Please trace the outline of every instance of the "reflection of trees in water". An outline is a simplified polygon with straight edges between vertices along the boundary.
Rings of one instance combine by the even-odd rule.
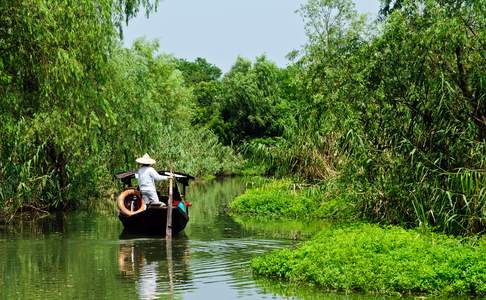
[[[190,188],[187,199],[192,203],[190,210],[190,220],[186,229],[187,234],[192,238],[207,240],[208,239],[222,238],[227,237],[228,229],[239,232],[239,226],[231,218],[227,216],[225,212],[228,202],[245,190],[245,181],[241,178],[236,177],[234,178],[227,178],[223,180],[215,180],[208,183],[203,183],[193,184]]]
[[[233,220],[237,223],[247,232],[260,237],[276,239],[285,239],[300,240],[309,238],[321,230],[329,227],[332,223],[326,220],[302,220],[274,219],[263,216],[254,217],[244,216],[234,216]]]
[[[156,298],[162,294],[166,294],[171,300],[179,285],[183,285],[186,290],[192,286],[192,275],[189,268],[190,258],[190,254],[187,237],[183,236],[179,236],[171,241],[167,241],[163,239],[122,239],[132,237],[122,236],[120,242],[118,261],[119,270],[122,278],[135,282],[140,299],[151,299]]]
[[[24,215],[19,218],[15,218],[7,225],[0,225],[0,233],[16,237],[41,238],[54,233],[62,233],[65,238],[71,237],[78,238],[81,232],[84,238],[98,238],[99,236],[110,237],[115,233],[118,235],[120,226],[118,218],[114,215],[110,217],[93,213],[83,211],[81,212],[68,213],[60,212],[54,213],[37,218],[35,215]]]
[[[55,214],[41,219],[25,220],[16,220],[13,224],[0,228],[0,282],[0,299],[118,299],[131,299],[136,293],[120,283],[116,260],[119,246],[105,242],[118,238],[120,227],[116,218],[109,220],[105,217],[100,217],[83,213],[75,214]]]
[[[222,180],[215,180],[208,183],[204,183],[194,184],[192,187],[189,195],[195,207],[192,207],[191,216],[194,220],[190,220],[197,222],[202,221],[211,224],[219,215],[223,214],[229,201],[230,201],[245,190],[245,183],[242,178],[235,177]]]
[[[11,220],[12,221],[8,225],[4,225],[0,223],[0,232],[4,233],[8,235],[17,237],[22,236],[41,236],[47,233],[56,232],[65,232],[66,215],[62,213],[48,214],[41,215],[38,213],[33,212],[31,213],[27,213]]]

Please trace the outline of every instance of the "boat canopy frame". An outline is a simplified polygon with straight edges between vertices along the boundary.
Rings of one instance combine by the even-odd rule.
[[[178,182],[182,184],[184,188],[189,185],[189,181],[194,179],[196,178],[188,174],[180,172],[172,172],[165,170],[157,170],[158,173],[162,175],[168,176],[172,174],[174,175],[174,179]],[[136,171],[130,170],[129,171],[121,172],[116,174],[115,176],[116,178],[121,180],[126,187],[128,187],[132,186],[131,181],[131,180],[135,178]]]

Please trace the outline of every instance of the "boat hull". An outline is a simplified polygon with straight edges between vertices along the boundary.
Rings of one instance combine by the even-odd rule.
[[[166,231],[167,215],[167,207],[149,206],[146,210],[130,216],[126,216],[120,212],[118,216],[124,227],[124,232],[129,233],[139,233],[148,234],[165,235]],[[175,206],[172,211],[172,234],[175,235],[184,230],[189,220],[188,211],[185,212]]]

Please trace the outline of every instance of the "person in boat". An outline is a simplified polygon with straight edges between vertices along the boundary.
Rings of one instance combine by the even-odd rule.
[[[141,165],[135,176],[138,179],[139,187],[143,199],[146,204],[156,204],[160,205],[165,206],[166,204],[160,201],[157,194],[155,185],[155,181],[166,180],[172,177],[168,176],[160,175],[152,166],[157,162],[150,157],[146,152],[142,157],[136,159],[136,162]]]

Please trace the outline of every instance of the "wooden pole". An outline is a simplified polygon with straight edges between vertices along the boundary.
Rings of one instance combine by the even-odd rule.
[[[171,176],[169,179],[169,193],[168,198],[167,213],[166,232],[166,239],[171,239],[172,237],[172,212],[173,192],[173,184],[172,169],[171,171]]]
[[[172,244],[172,240],[167,238],[166,243],[166,258],[168,270],[168,276],[169,292],[168,299],[171,300],[173,299],[174,289],[174,277],[173,265]]]

